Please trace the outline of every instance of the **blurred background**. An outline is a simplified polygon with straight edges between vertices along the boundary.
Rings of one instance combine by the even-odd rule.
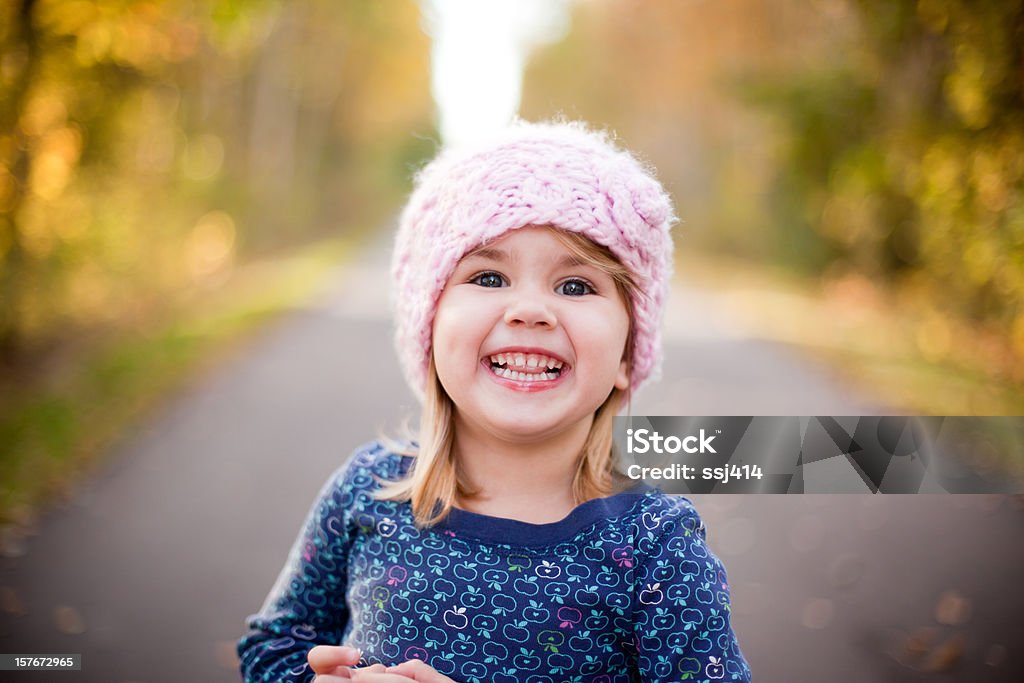
[[[48,538],[89,539],[84,530],[60,525],[107,501],[93,532],[116,535],[114,520],[138,519],[156,498],[179,510],[182,492],[217,483],[210,515],[249,519],[241,535],[260,548],[248,589],[220,611],[227,624],[209,657],[222,674],[234,665],[229,640],[269,586],[310,500],[339,457],[416,410],[395,372],[386,335],[386,249],[412,176],[443,144],[470,138],[519,115],[529,120],[561,116],[608,129],[653,167],[677,203],[679,306],[670,340],[691,360],[711,345],[733,353],[725,367],[751,366],[742,378],[692,377],[668,364],[665,390],[639,407],[668,414],[833,414],[862,411],[942,415],[1019,415],[1024,405],[1024,11],[1019,2],[948,0],[729,0],[520,2],[264,0],[11,0],[0,5],[0,552],[0,649],[65,647],[99,632],[80,600],[49,598],[71,575],[37,573]],[[978,601],[951,579],[923,597],[920,623],[896,625],[893,680],[1019,680],[1008,647],[1024,644],[1020,628],[975,644],[948,638],[940,629],[982,620]],[[295,425],[274,443],[278,460],[264,467],[270,479],[310,449],[322,455],[275,510],[258,494],[251,455],[269,442],[251,437],[254,414]],[[400,393],[380,396],[381,411],[351,424],[332,421],[354,398],[358,368],[331,375],[340,364],[361,362],[379,374],[364,379]],[[1020,539],[1020,501],[959,497],[951,516],[973,509],[989,529]],[[771,503],[796,550],[822,517],[797,500]],[[306,348],[284,340],[312,309],[332,311],[337,337]],[[109,487],[150,456],[177,474],[126,485],[131,509],[106,497]],[[1002,542],[977,540],[989,567],[1019,572],[1022,562]],[[819,631],[833,619],[834,603],[802,602],[798,627]],[[283,360],[301,357],[335,382],[320,395]],[[796,374],[775,352],[822,370],[822,386],[785,382]],[[783,667],[770,632],[757,629],[758,664]],[[746,584],[753,605],[778,584],[763,577]],[[209,555],[192,555],[196,583],[210,584]],[[257,534],[254,508],[279,521],[274,533]],[[763,529],[732,525],[745,552]],[[69,564],[68,546],[55,542],[47,566]],[[743,382],[768,368],[780,373],[758,390]],[[717,329],[730,331],[758,346],[722,345]],[[1001,455],[997,466],[1021,471],[1024,455]],[[878,513],[866,505],[854,511],[870,532]],[[158,675],[104,676],[96,680],[176,680]],[[152,585],[120,596],[128,611]],[[309,430],[317,414],[339,431]],[[1022,607],[1015,583],[1003,607]],[[710,502],[727,523],[733,504]],[[246,570],[224,566],[226,582]],[[876,673],[841,680],[889,680]],[[83,585],[110,573],[99,566]]]

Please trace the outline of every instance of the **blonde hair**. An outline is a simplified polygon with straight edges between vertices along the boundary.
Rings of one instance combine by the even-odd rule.
[[[418,448],[402,445],[390,440],[387,445],[395,452],[416,457],[411,473],[402,480],[387,482],[375,495],[376,499],[410,501],[416,525],[427,528],[445,519],[457,499],[472,498],[477,492],[465,481],[454,453],[454,405],[440,382],[431,353],[424,391],[424,397],[419,429]],[[612,491],[615,458],[612,432],[613,420],[622,404],[630,398],[630,391],[614,388],[595,412],[593,421],[576,463],[572,492],[575,504],[607,495]],[[633,297],[643,295],[631,272],[617,260],[611,252],[580,234],[553,229],[553,233],[572,255],[582,263],[598,268],[611,277],[627,309],[630,325],[625,345],[627,360],[627,375],[631,373],[631,361],[633,337]]]

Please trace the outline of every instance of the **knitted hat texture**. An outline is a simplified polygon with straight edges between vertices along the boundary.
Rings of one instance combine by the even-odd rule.
[[[641,291],[633,299],[633,342],[631,361],[631,390],[635,393],[645,381],[660,374],[662,315],[672,269],[671,225],[676,221],[670,199],[656,177],[628,152],[618,149],[606,134],[590,130],[578,122],[540,123],[517,122],[486,141],[444,151],[417,174],[414,190],[402,214],[396,236],[391,269],[396,348],[404,375],[418,397],[422,399],[431,351],[432,326],[440,294],[464,254],[515,229],[531,225],[551,226],[580,234],[609,249],[633,274]]]

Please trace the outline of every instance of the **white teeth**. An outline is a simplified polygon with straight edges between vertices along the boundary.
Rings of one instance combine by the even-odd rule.
[[[491,363],[508,367],[510,366],[520,369],[548,368],[548,370],[559,369],[563,367],[563,363],[553,358],[539,354],[503,353],[493,355],[489,357]]]
[[[562,375],[563,362],[554,358],[542,354],[502,353],[489,356],[492,372],[497,376],[511,380],[525,383],[556,380]]]
[[[518,372],[505,368],[492,367],[492,372],[498,376],[508,379],[524,382],[532,382],[557,379],[560,376],[556,373],[549,372],[543,373],[530,373]]]

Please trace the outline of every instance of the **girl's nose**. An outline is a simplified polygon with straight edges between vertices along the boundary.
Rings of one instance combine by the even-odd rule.
[[[557,323],[557,319],[552,310],[540,294],[519,292],[513,295],[506,309],[504,319],[507,325],[515,325],[554,327]]]

